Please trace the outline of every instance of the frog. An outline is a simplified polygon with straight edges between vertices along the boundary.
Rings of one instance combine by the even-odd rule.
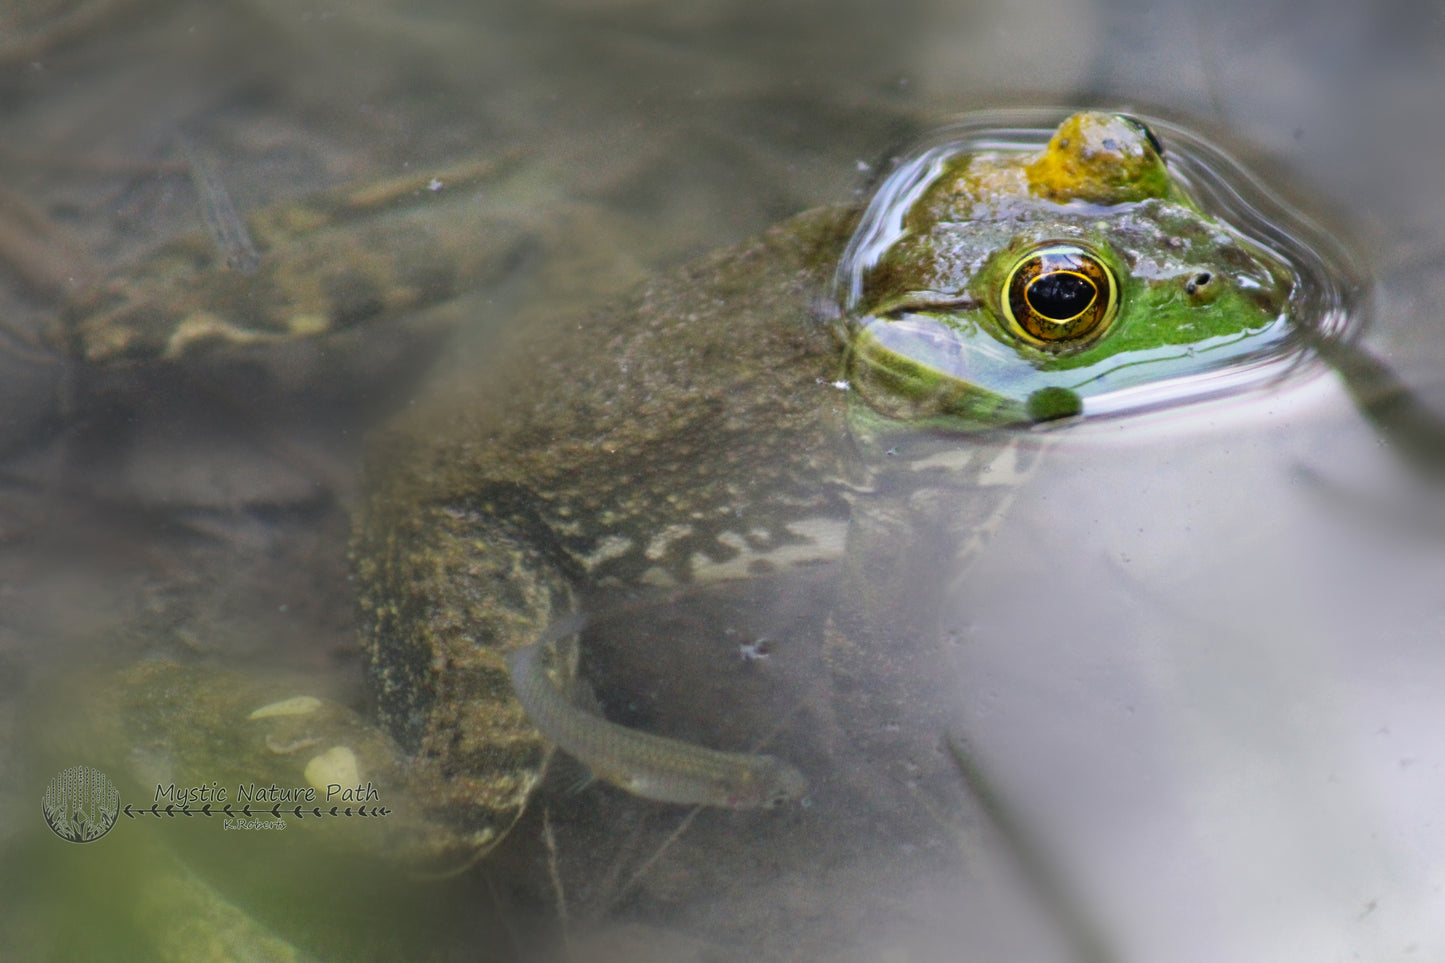
[[[1053,438],[1099,404],[1239,361],[1295,325],[1303,272],[1291,256],[1207,209],[1145,119],[1088,110],[1062,118],[1044,142],[1025,146],[926,140],[877,184],[869,201],[807,210],[752,239],[664,270],[607,304],[569,311],[543,297],[499,334],[456,348],[410,404],[370,433],[352,525],[350,555],[369,717],[307,694],[185,666],[138,665],[90,701],[92,715],[150,735],[148,753],[116,748],[116,759],[151,761],[138,783],[209,781],[216,772],[279,785],[376,783],[394,815],[337,838],[434,875],[466,871],[507,841],[537,795],[559,748],[620,789],[666,803],[766,809],[800,802],[831,776],[748,745],[706,745],[619,727],[585,704],[585,616],[611,610],[614,623],[691,593],[820,574],[835,583],[822,634],[825,681],[833,746],[881,746],[903,731],[931,737],[943,691],[919,692],[934,652],[901,642],[929,636],[940,586],[974,557]],[[75,329],[92,363],[144,364],[136,350],[170,363],[220,344],[276,344],[320,327],[284,323],[256,336],[187,307],[177,328],[116,338],[110,325]],[[299,822],[305,832],[328,831],[322,818]],[[188,733],[161,748],[167,728]]]
[[[538,658],[518,659],[554,626],[619,596],[740,580],[780,578],[827,563],[842,566],[825,642],[837,688],[906,707],[901,636],[923,596],[910,554],[918,540],[972,544],[1006,506],[1037,453],[1036,432],[1079,416],[1087,396],[1207,369],[1251,339],[1275,335],[1287,324],[1297,275],[1281,256],[1205,211],[1169,166],[1162,144],[1147,123],[1124,113],[1082,112],[1064,118],[1042,149],[933,154],[887,179],[866,211],[848,205],[805,212],[751,241],[671,269],[612,306],[579,317],[542,311],[517,322],[511,342],[488,345],[489,365],[464,365],[372,437],[352,544],[363,650],[379,722],[424,772],[431,773],[431,805],[480,852],[496,845],[519,819],[563,736],[519,696],[518,663],[536,677]],[[576,632],[549,657],[550,684],[565,692],[578,674]],[[643,785],[612,759],[603,777],[645,794]],[[776,802],[797,795],[798,779],[776,775]],[[715,783],[693,802],[725,805]]]

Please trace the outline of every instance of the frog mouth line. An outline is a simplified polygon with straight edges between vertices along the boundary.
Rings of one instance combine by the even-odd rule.
[[[924,297],[913,296],[891,305],[885,305],[874,312],[874,316],[889,321],[902,321],[910,315],[940,312],[964,312],[980,310],[984,305],[969,293],[952,296]]]

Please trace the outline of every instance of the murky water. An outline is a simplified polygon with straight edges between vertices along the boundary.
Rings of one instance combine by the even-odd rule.
[[[30,4],[0,24],[0,225],[0,309],[4,309],[0,601],[0,955],[26,959],[153,955],[160,930],[230,905],[320,958],[928,960],[981,959],[1259,960],[1432,958],[1445,952],[1441,773],[1445,539],[1428,435],[1383,431],[1330,372],[1237,397],[1064,431],[994,537],[942,600],[957,734],[999,795],[993,808],[958,780],[868,794],[868,768],[844,773],[809,729],[822,680],[816,635],[831,583],[750,588],[671,606],[625,634],[603,623],[586,667],[611,716],[732,749],[770,737],[818,786],[810,807],[759,813],[702,812],[675,837],[687,810],[636,802],[602,785],[574,792],[562,766],[507,844],[472,871],[441,880],[389,875],[258,833],[126,824],[85,848],[52,837],[38,806],[52,768],[40,695],[94,669],[163,658],[302,680],[310,693],[365,706],[345,554],[359,437],[424,379],[440,336],[460,323],[483,346],[522,307],[603,300],[655,269],[739,240],[817,203],[848,202],[910,137],[968,109],[1040,104],[1130,106],[1198,130],[1243,159],[1350,251],[1370,322],[1359,338],[1425,414],[1444,411],[1439,167],[1445,20],[1427,4],[1257,3],[631,2],[303,6],[273,0]],[[477,292],[332,341],[250,346],[236,358],[153,369],[60,364],[39,344],[65,300],[203,221],[178,136],[205,150],[241,211],[481,158],[497,169],[469,201],[492,222]],[[426,180],[441,223],[461,192]],[[740,656],[759,637],[776,640],[763,661]],[[112,893],[150,896],[108,911]]]

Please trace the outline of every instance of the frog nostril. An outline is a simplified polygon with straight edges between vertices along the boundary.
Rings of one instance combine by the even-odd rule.
[[[1186,293],[1193,295],[1203,294],[1210,285],[1213,279],[1213,275],[1207,271],[1201,271],[1192,276],[1185,284]]]

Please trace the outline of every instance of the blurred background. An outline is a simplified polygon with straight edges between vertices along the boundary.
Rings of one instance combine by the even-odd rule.
[[[251,357],[238,369],[166,386],[130,370],[93,371],[58,358],[49,346],[67,300],[203,223],[178,134],[206,153],[240,211],[479,158],[497,164],[495,262],[478,290],[407,328],[421,344],[459,323],[479,342],[543,295],[583,303],[815,205],[853,202],[910,137],[970,109],[1042,104],[1132,109],[1187,125],[1226,148],[1339,241],[1367,286],[1356,336],[1425,411],[1445,418],[1445,190],[1445,13],[1427,2],[1035,0],[984,2],[824,0],[550,0],[504,3],[248,0],[33,0],[0,5],[0,802],[0,843],[33,831],[39,788],[23,782],[25,698],[47,681],[90,665],[180,654],[254,671],[292,670],[341,700],[362,701],[344,553],[358,437],[416,385],[429,357],[404,336]],[[1445,519],[1439,487],[1364,417],[1337,377],[1324,369],[1273,390],[1065,433],[986,550],[941,599],[957,683],[960,732],[1047,866],[1045,890],[965,791],[900,831],[882,813],[845,821],[858,849],[816,843],[828,830],[826,803],[771,823],[704,814],[647,886],[592,897],[592,922],[641,941],[632,959],[1258,961],[1445,958],[1445,754]],[[640,863],[677,820],[592,789],[559,801],[564,870],[583,905],[617,858]],[[522,950],[479,946],[469,914],[507,869],[448,888],[440,919],[411,945],[417,957],[519,959]],[[0,888],[0,946],[22,957],[45,941],[18,874]],[[727,846],[755,856],[750,874],[721,881],[700,868]],[[510,867],[547,894],[534,828]]]

